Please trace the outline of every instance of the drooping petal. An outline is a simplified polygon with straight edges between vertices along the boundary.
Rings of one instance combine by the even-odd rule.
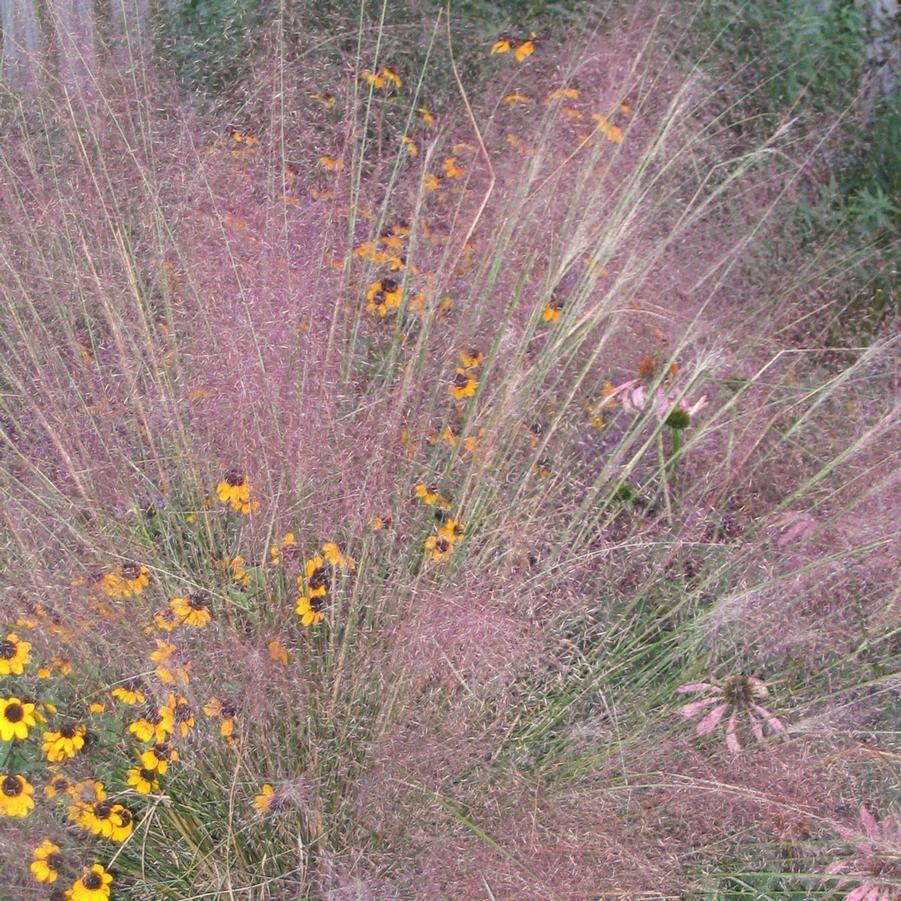
[[[876,820],[864,804],[860,804],[860,818],[868,836],[875,839],[880,838],[880,829]]]
[[[786,730],[781,721],[765,708],[758,705],[754,705],[754,709],[756,713],[765,719],[771,730],[775,733],[785,733]]]
[[[730,706],[727,702],[716,707],[701,720],[696,729],[696,735],[701,736],[706,735],[716,727]]]
[[[715,697],[689,703],[680,707],[680,712],[683,716],[692,717],[707,707],[720,701],[720,697]]]
[[[734,754],[740,753],[741,748],[737,734],[737,713],[734,709],[728,721],[726,733],[726,744],[729,751]]]
[[[676,689],[677,693],[682,694],[717,688],[716,686],[710,683],[702,682],[696,682],[694,683],[689,683],[681,685]]]
[[[756,740],[759,741],[764,741],[764,734],[763,729],[758,719],[754,715],[750,707],[747,711],[752,731]]]

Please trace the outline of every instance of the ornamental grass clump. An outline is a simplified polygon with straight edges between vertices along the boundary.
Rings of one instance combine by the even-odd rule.
[[[898,408],[894,388],[897,336],[836,349],[807,329],[810,297],[827,298],[838,262],[806,259],[776,272],[758,265],[768,239],[816,158],[817,140],[777,123],[761,145],[737,143],[705,77],[663,51],[660,16],[645,12],[574,47],[527,27],[485,39],[479,90],[461,79],[455,23],[438,14],[427,37],[437,56],[412,72],[391,22],[360,32],[331,69],[286,52],[281,29],[243,97],[193,107],[146,55],[140,77],[98,69],[92,93],[55,87],[4,114],[9,137],[0,147],[0,478],[4,492],[0,624],[0,866],[15,898],[120,899],[382,897],[727,897],[737,883],[820,896],[851,879],[858,897],[893,898],[899,882],[886,851],[896,775],[897,591]],[[836,857],[835,834],[859,807],[868,838],[857,852]]]

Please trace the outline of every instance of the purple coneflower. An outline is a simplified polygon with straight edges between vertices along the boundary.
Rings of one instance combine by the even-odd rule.
[[[854,841],[859,856],[851,860],[836,860],[825,869],[828,874],[847,874],[847,878],[842,878],[835,887],[840,888],[852,880],[860,880],[860,884],[844,896],[846,901],[897,901],[901,896],[898,887],[901,876],[901,822],[897,818],[887,817],[879,824],[866,806],[861,804],[859,813],[866,840],[861,841],[862,836],[859,830],[840,828],[839,832],[843,837]]]

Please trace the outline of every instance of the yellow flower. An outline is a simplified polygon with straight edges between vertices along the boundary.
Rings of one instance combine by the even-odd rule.
[[[322,545],[322,552],[329,563],[333,566],[344,570],[348,569],[352,571],[356,568],[355,562],[350,558],[345,556],[340,550],[336,544],[328,542]]]
[[[233,581],[246,587],[250,585],[251,578],[245,567],[245,559],[241,554],[233,558],[228,558],[222,561],[222,565],[225,569],[230,570]]]
[[[438,529],[438,534],[452,544],[462,537],[464,530],[463,524],[454,518],[450,518]]]
[[[66,777],[60,774],[55,774],[45,786],[43,790],[44,794],[47,798],[53,798],[61,794],[66,794],[70,789],[70,782]]]
[[[512,47],[512,38],[508,35],[502,33],[497,39],[492,46],[491,50],[491,54],[503,54],[509,52]]]
[[[161,720],[154,715],[154,719],[144,716],[128,724],[127,729],[138,741],[145,742],[151,741],[155,735],[161,734],[165,738],[166,732],[161,728]]]
[[[608,129],[606,135],[607,140],[619,144],[623,143],[624,135],[621,128],[615,125],[611,125]]]
[[[468,346],[460,349],[458,357],[461,363],[467,369],[478,367],[484,361],[484,355],[476,346]]]
[[[228,471],[217,486],[217,494],[220,502],[229,504],[233,510],[248,515],[259,507],[259,501],[250,501],[250,483],[242,473],[234,469]]]
[[[104,591],[107,595],[117,600],[130,597],[140,595],[149,583],[148,570],[146,566],[134,563],[127,563],[119,566],[112,572],[108,573],[104,576],[101,584]]]
[[[505,95],[503,99],[509,106],[526,105],[531,101],[527,96],[517,92],[512,92],[506,95]]]
[[[459,179],[463,177],[465,173],[463,169],[458,166],[455,157],[447,157],[442,164],[442,168],[446,177],[450,179]]]
[[[449,393],[459,400],[474,395],[478,384],[478,380],[464,369],[457,367],[455,376],[448,388]]]
[[[182,624],[199,629],[204,627],[211,621],[211,615],[208,604],[208,595],[200,590],[189,593],[186,597],[177,597],[170,600],[170,608],[174,616],[178,617]]]
[[[296,613],[301,618],[302,626],[307,627],[320,623],[324,618],[324,614],[323,610],[325,602],[325,596],[313,596],[303,595],[299,597],[296,608]]]
[[[412,157],[418,156],[419,150],[414,140],[407,135],[403,135],[401,138],[401,142]]]
[[[8,633],[4,641],[0,641],[0,675],[22,675],[25,666],[30,660],[31,643],[19,640],[15,633]]]
[[[418,483],[413,490],[416,497],[421,499],[429,506],[437,505],[443,509],[450,509],[450,503],[440,494],[435,486],[427,485],[424,483]]]
[[[25,702],[16,697],[0,698],[0,740],[5,742],[15,740],[24,741],[28,735],[28,729],[36,724],[35,704],[31,702]]]
[[[426,190],[431,192],[439,189],[440,185],[440,180],[436,175],[428,173],[423,177],[423,185]]]
[[[157,664],[156,669],[156,676],[165,684],[171,684],[177,681],[187,685],[189,678],[190,662],[183,662],[177,655],[177,650],[175,646],[169,643],[157,640],[157,649],[150,654],[150,659]]]
[[[425,544],[425,548],[428,554],[428,559],[434,562],[446,563],[453,551],[453,543],[449,541],[442,534],[438,534],[427,537]]]
[[[527,57],[533,53],[535,48],[534,41],[536,33],[532,32],[529,39],[518,45],[514,51],[514,57],[517,62],[523,62]]]
[[[159,784],[156,772],[152,770],[141,767],[133,767],[128,770],[127,784],[133,787],[140,794],[149,794],[150,792],[159,790]]]
[[[255,796],[254,805],[259,813],[264,814],[269,811],[274,799],[274,787],[268,783],[263,785],[259,794]]]
[[[85,743],[84,736],[88,728],[83,724],[63,726],[58,732],[50,731],[43,733],[43,750],[49,762],[54,763],[61,763],[76,756],[77,752],[83,748]]]
[[[383,78],[386,82],[390,82],[398,89],[401,87],[402,83],[400,78],[396,71],[388,67],[382,67],[381,72]]]
[[[548,100],[566,99],[573,100],[577,99],[581,96],[581,92],[579,89],[572,87],[561,87],[550,92],[547,96]]]
[[[436,118],[426,107],[419,107],[417,110],[423,123],[430,127],[435,126]]]
[[[167,704],[159,708],[159,714],[161,718],[160,725],[167,732],[180,735],[185,738],[189,731],[196,723],[192,708],[186,698],[182,696],[176,697],[171,691],[168,695]]]
[[[389,528],[391,525],[391,516],[387,514],[385,515],[377,515],[373,516],[371,522],[371,526],[373,530],[377,531]]]
[[[129,681],[122,685],[112,689],[111,696],[125,704],[131,706],[144,703],[145,697],[138,683],[134,681]]]
[[[270,558],[273,566],[277,566],[281,564],[283,556],[286,559],[296,559],[298,555],[299,551],[295,536],[291,531],[284,534],[279,543],[270,547]]]
[[[165,741],[162,741],[155,744],[141,753],[140,758],[141,766],[145,769],[157,772],[160,775],[164,775],[168,768],[169,762],[175,762],[180,758],[177,750]]]
[[[24,776],[16,774],[7,774],[0,781],[0,817],[6,816],[11,817],[26,817],[35,804],[32,796],[34,792],[33,786],[28,782]]]
[[[112,881],[112,877],[101,864],[93,864],[90,868],[86,868],[81,876],[72,886],[66,894],[68,901],[108,901],[110,894],[110,885]]]
[[[51,883],[57,879],[59,870],[63,862],[59,846],[48,839],[44,839],[33,851],[33,861],[30,866],[31,871],[37,881]]]
[[[89,712],[92,714],[100,714],[105,711],[105,707],[103,703],[99,702],[92,702],[89,706]]]
[[[371,86],[377,88],[383,88],[385,83],[384,78],[380,74],[372,72],[368,70],[364,70],[360,76],[363,79]]]
[[[339,158],[333,158],[327,155],[323,155],[319,157],[319,163],[329,171],[336,172],[343,170],[344,166],[343,160]]]
[[[315,92],[311,92],[308,96],[313,100],[321,104],[327,109],[331,109],[335,106],[336,98],[331,95],[325,95]]]
[[[372,283],[367,292],[367,312],[376,313],[383,317],[387,314],[389,310],[396,309],[400,306],[401,298],[401,287],[395,279],[387,278]]]
[[[289,652],[284,647],[278,639],[274,639],[268,642],[267,646],[272,660],[283,665],[288,665],[290,658]]]

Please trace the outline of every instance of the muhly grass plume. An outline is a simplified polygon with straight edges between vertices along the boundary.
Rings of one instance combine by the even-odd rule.
[[[660,51],[651,14],[623,32],[597,36],[571,57],[549,44],[501,53],[485,93],[433,111],[400,54],[366,44],[342,82],[320,85],[307,67],[291,86],[281,57],[226,119],[189,109],[146,61],[143,84],[103,74],[85,94],[50,93],[36,105],[5,108],[0,229],[4,563],[2,678],[4,880],[15,898],[44,898],[60,884],[75,898],[724,897],[736,884],[785,885],[814,897],[896,898],[900,879],[890,813],[897,774],[897,591],[898,411],[893,380],[897,338],[828,350],[806,323],[805,298],[834,284],[833,262],[761,273],[759,250],[819,146],[778,123],[768,144],[738,147],[707,83]],[[865,811],[865,850],[837,852],[857,811]],[[681,711],[691,687],[708,692],[700,728]]]

